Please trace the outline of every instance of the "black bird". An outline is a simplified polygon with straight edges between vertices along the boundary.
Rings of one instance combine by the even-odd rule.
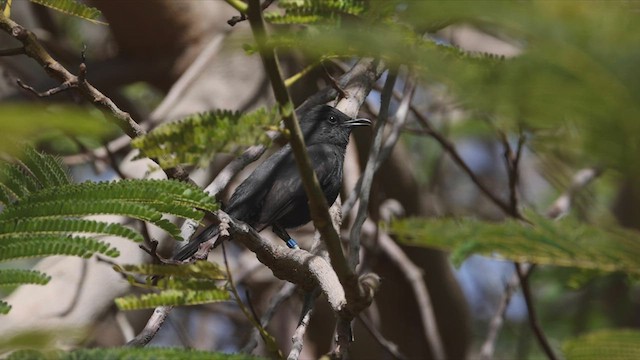
[[[291,147],[289,143],[261,164],[236,188],[225,209],[230,216],[246,223],[259,231],[271,225],[273,231],[291,247],[297,246],[294,240],[290,238],[285,229],[295,228],[304,225],[311,220],[308,202]],[[345,153],[352,127],[372,124],[368,119],[353,119],[340,111],[328,105],[321,105],[311,108],[300,120],[300,125],[310,159],[328,203],[332,205],[340,191]],[[211,225],[196,236],[173,257],[177,260],[185,260],[197,252],[199,245],[218,234],[218,225]]]

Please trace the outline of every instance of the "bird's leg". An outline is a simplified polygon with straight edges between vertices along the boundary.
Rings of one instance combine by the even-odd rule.
[[[299,247],[297,243],[286,231],[286,230],[277,225],[273,224],[275,225],[272,225],[272,231],[285,242],[288,247],[292,249],[299,249]]]

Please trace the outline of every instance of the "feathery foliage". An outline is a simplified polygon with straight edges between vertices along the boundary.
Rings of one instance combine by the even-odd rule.
[[[143,242],[143,236],[135,230],[121,224],[83,218],[90,215],[112,214],[124,216],[148,222],[164,230],[176,239],[180,239],[180,229],[163,216],[172,215],[200,221],[204,211],[215,211],[217,207],[215,201],[198,187],[182,182],[167,180],[127,180],[111,182],[72,184],[66,170],[56,157],[39,153],[31,148],[25,148],[23,158],[12,163],[4,162],[0,165],[0,201],[4,206],[0,214],[0,262],[22,258],[65,255],[87,258],[97,253],[112,257],[118,256],[119,252],[107,243],[98,239],[99,236],[117,236],[136,242]],[[46,284],[48,277],[44,274],[14,270],[1,270],[0,275],[0,284]],[[190,294],[189,300],[197,301],[214,297],[212,293]],[[211,274],[215,270],[201,266],[191,271]],[[6,313],[10,307],[5,303],[0,303],[0,312]],[[182,288],[205,288],[205,285],[187,284]]]
[[[263,108],[247,114],[225,110],[219,110],[192,115],[178,121],[161,125],[146,135],[133,140],[132,145],[141,150],[145,156],[157,158],[162,168],[170,168],[180,164],[206,166],[217,152],[235,152],[243,147],[260,143],[267,143],[269,139],[264,132],[269,128],[274,126],[279,120],[277,109],[267,110]]]
[[[629,329],[622,329],[618,330],[602,330],[591,333],[566,341],[563,345],[563,352],[567,360],[596,360],[600,359],[619,360],[630,360],[640,358],[640,331]]]
[[[98,20],[102,13],[97,9],[89,6],[76,0],[30,0],[33,2],[48,7],[66,14],[84,19],[97,24],[107,25],[107,23]]]
[[[131,310],[167,306],[192,305],[223,301],[229,300],[229,292],[217,284],[221,281],[226,279],[226,273],[215,264],[207,261],[200,261],[187,265],[155,264],[113,266],[115,270],[123,274],[132,285],[156,291],[148,294],[127,296],[116,299],[116,305],[122,310]],[[141,276],[146,276],[145,282],[137,279]]]
[[[46,285],[50,280],[50,276],[38,271],[19,269],[0,269],[0,287],[9,287],[29,284]],[[8,303],[0,300],[0,314],[6,314],[10,311],[11,307]]]
[[[350,15],[359,15],[364,11],[366,3],[362,0],[287,0],[278,2],[279,7],[285,10],[284,14],[276,12],[266,12],[264,15],[265,20],[274,24],[309,24],[321,22],[339,22],[343,16]]]
[[[390,0],[364,6],[354,15],[356,19],[333,26],[310,24],[296,30],[275,28],[269,43],[282,51],[302,52],[313,61],[327,55],[376,57],[387,62],[406,65],[431,83],[440,82],[470,111],[493,118],[497,126],[506,132],[524,129],[532,138],[531,144],[538,152],[559,154],[575,163],[595,163],[637,177],[640,172],[640,163],[634,160],[640,157],[640,122],[633,120],[640,117],[640,80],[634,67],[640,59],[640,24],[634,15],[637,5],[633,3],[516,1],[491,2],[491,6],[481,1],[411,1]],[[514,58],[504,59],[485,54],[467,53],[446,42],[438,31],[446,26],[470,26],[503,40],[514,48]],[[312,8],[311,3],[291,1],[290,9]]]
[[[34,284],[43,285],[47,284],[50,280],[50,276],[38,271],[31,270],[17,269],[0,269],[0,286],[13,286],[23,284]]]
[[[24,149],[24,145],[20,142],[27,140],[37,142],[71,136],[79,136],[85,138],[100,138],[116,128],[106,123],[102,114],[82,108],[78,106],[58,105],[23,104],[7,102],[0,107],[0,146],[0,151],[15,155],[21,153]]]
[[[148,360],[171,360],[175,359],[194,360],[257,360],[261,358],[245,354],[231,354],[179,348],[143,347],[138,348],[126,347],[120,348],[111,348],[79,349],[68,352],[59,351],[47,352],[42,352],[34,350],[21,350],[11,354],[7,359],[14,360],[48,360],[52,359],[59,360],[91,360],[95,359],[110,360],[125,359]]]
[[[607,229],[575,222],[568,219],[558,222],[530,215],[533,225],[525,225],[515,220],[509,220],[499,223],[490,223],[469,219],[402,219],[393,222],[390,227],[391,232],[402,242],[406,244],[431,247],[452,252],[452,260],[458,264],[472,254],[479,254],[513,261],[593,269],[609,272],[620,271],[632,274],[640,274],[640,234],[634,231],[619,229]]]

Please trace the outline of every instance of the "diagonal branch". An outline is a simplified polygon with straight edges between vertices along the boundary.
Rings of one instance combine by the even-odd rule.
[[[51,77],[63,84],[59,88],[66,86],[70,87],[77,88],[78,92],[91,102],[98,108],[110,114],[119,128],[131,138],[135,138],[146,134],[146,131],[138,124],[133,119],[128,113],[122,110],[109,98],[89,83],[84,77],[86,71],[86,67],[83,68],[84,64],[81,64],[80,75],[76,76],[71,73],[53,58],[40,43],[37,38],[32,32],[0,13],[0,29],[7,33],[23,44],[24,52],[27,56],[35,60],[47,73]],[[179,166],[175,168],[165,170],[168,177],[184,181],[189,181],[188,174],[183,168]],[[54,93],[63,90],[53,90],[58,88],[48,90]],[[38,94],[33,88],[29,90]]]
[[[367,283],[362,287],[355,273],[349,268],[343,252],[339,236],[333,225],[329,213],[329,207],[314,172],[305,146],[300,127],[295,115],[290,97],[283,80],[275,51],[266,47],[266,31],[259,0],[250,0],[248,11],[249,21],[267,74],[270,79],[276,100],[278,101],[285,125],[291,134],[290,144],[297,164],[309,203],[310,212],[315,226],[320,233],[327,247],[332,265],[345,291],[348,305],[348,313],[344,315],[351,319],[360,311],[369,305],[372,299]]]
[[[498,334],[503,324],[503,320],[507,309],[513,294],[517,288],[521,284],[518,272],[516,272],[507,284],[497,311],[494,315],[490,322],[487,337],[481,348],[479,355],[481,359],[486,360],[493,358],[494,352]],[[547,210],[546,214],[549,219],[558,220],[568,213],[576,193],[588,185],[602,173],[602,170],[598,168],[586,168],[577,172],[574,176],[571,184],[567,190],[559,197],[555,201]],[[524,277],[528,277],[533,269],[533,265],[527,264],[520,265],[520,272]]]
[[[432,136],[451,157],[454,162],[465,172],[470,179],[478,188],[486,196],[506,214],[520,220],[525,220],[519,213],[513,213],[510,204],[504,201],[497,196],[482,182],[461,157],[454,144],[443,135],[434,129],[427,117],[419,111],[415,111],[414,113],[428,135]]]

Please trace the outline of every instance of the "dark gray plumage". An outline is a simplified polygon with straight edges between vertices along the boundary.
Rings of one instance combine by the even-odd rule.
[[[286,145],[262,163],[236,189],[224,210],[232,217],[246,223],[259,231],[271,225],[276,234],[285,241],[289,240],[285,229],[295,228],[308,223],[311,219],[307,199],[290,144]],[[332,106],[320,105],[308,111],[300,120],[300,125],[311,161],[328,203],[332,204],[338,196],[342,181],[342,174],[345,152],[352,126],[370,125],[370,121],[365,119],[352,119]],[[194,238],[173,257],[178,260],[184,260],[195,254],[200,244],[217,235],[218,231],[217,225],[211,225]]]

